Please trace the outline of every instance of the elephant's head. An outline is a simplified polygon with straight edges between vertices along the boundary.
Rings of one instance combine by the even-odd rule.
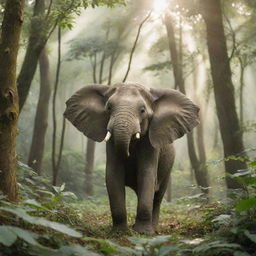
[[[67,106],[64,116],[80,131],[88,137],[98,142],[111,139],[114,143],[118,151],[127,156],[129,155],[129,147],[131,140],[139,139],[148,134],[151,143],[153,147],[161,147],[166,144],[171,143],[176,139],[181,137],[186,133],[190,131],[199,123],[198,116],[199,108],[183,94],[175,90],[167,89],[148,89],[141,85],[135,84],[117,84],[111,87],[103,85],[90,85],[83,88],[78,91],[66,102]]]

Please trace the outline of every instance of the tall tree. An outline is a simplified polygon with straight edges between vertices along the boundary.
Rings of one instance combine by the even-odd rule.
[[[71,18],[74,13],[78,14],[81,7],[86,8],[89,6],[96,7],[94,6],[104,5],[112,8],[116,4],[123,4],[123,0],[114,0],[84,1],[77,0],[55,1],[51,1],[47,7],[47,11],[45,11],[45,0],[35,0],[34,7],[33,15],[30,26],[30,31],[27,48],[24,60],[17,81],[18,91],[20,99],[20,110],[23,107],[27,98],[31,85],[37,67],[38,61],[40,54],[54,30],[59,24],[63,27],[72,28],[72,18]]]
[[[18,195],[16,179],[16,149],[15,142],[17,130],[17,122],[19,113],[18,98],[16,83],[16,66],[21,27],[23,19],[24,0],[7,0],[5,5],[4,16],[1,29],[0,56],[0,153],[0,190],[8,196],[9,200],[15,201],[18,199]]]
[[[28,94],[37,66],[39,57],[41,52],[44,47],[46,42],[47,34],[46,25],[44,20],[45,4],[45,0],[36,0],[34,4],[33,16],[31,19],[30,31],[29,35],[28,44],[25,56],[19,75],[17,79],[18,92],[19,96],[19,105],[21,110],[24,104]]]
[[[174,78],[175,82],[175,88],[179,89],[182,93],[186,94],[185,85],[183,74],[183,67],[182,58],[183,54],[181,37],[183,32],[180,30],[180,38],[179,51],[176,43],[174,27],[173,22],[174,22],[170,14],[166,14],[164,18],[164,23],[166,27],[169,44],[169,48],[173,69]],[[194,172],[197,184],[201,187],[203,192],[207,193],[209,185],[208,180],[208,172],[205,163],[201,162],[201,159],[197,156],[194,139],[193,132],[187,134],[187,138],[188,152],[192,168]],[[181,30],[181,22],[180,25],[179,23]]]
[[[50,67],[48,54],[46,48],[44,48],[41,53],[39,58],[40,78],[40,86],[39,99],[38,103],[35,117],[33,134],[32,141],[29,154],[28,165],[32,168],[39,174],[41,174],[41,166],[43,157],[44,149],[45,137],[47,129],[48,123],[48,118],[49,106],[51,91]]]
[[[57,180],[59,172],[61,162],[64,143],[65,133],[66,122],[64,116],[63,119],[61,133],[61,137],[58,154],[57,151],[57,120],[56,103],[57,95],[59,84],[61,65],[61,28],[59,25],[58,30],[58,58],[56,72],[56,76],[53,90],[52,105],[53,130],[52,139],[52,166],[53,178],[52,183],[55,187],[57,184]]]
[[[207,44],[211,67],[211,72],[213,81],[218,120],[219,120],[220,131],[223,143],[225,157],[228,157],[232,155],[241,155],[244,150],[242,135],[236,110],[234,94],[234,88],[231,77],[231,72],[229,59],[227,51],[226,39],[224,31],[222,13],[221,4],[221,0],[200,0],[200,9],[206,25]],[[246,163],[241,161],[232,159],[232,160],[225,161],[225,169],[227,173],[232,174],[236,172],[237,170],[247,168]],[[241,184],[227,175],[226,178],[227,188],[242,188]]]

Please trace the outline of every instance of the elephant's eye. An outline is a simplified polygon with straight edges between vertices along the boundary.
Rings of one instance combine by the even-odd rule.
[[[106,108],[108,110],[106,111],[111,111],[112,109],[112,105],[110,104],[108,104]]]
[[[143,107],[140,109],[140,113],[143,114],[146,112],[145,107]]]

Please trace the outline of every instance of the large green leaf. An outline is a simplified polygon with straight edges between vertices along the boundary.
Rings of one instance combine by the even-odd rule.
[[[235,208],[236,208],[237,211],[244,211],[248,210],[252,208],[256,208],[256,198],[249,198],[247,199],[243,199],[237,204]]]
[[[8,226],[0,226],[0,243],[4,245],[9,247],[10,246],[16,241],[17,237],[17,235],[10,230]]]
[[[63,246],[58,249],[53,249],[44,247],[44,248],[35,247],[30,249],[30,251],[34,254],[32,255],[43,256],[85,256],[99,256],[101,255],[90,251],[86,248],[83,247],[79,245],[71,245],[69,246]]]
[[[10,246],[19,238],[23,240],[29,244],[36,246],[40,246],[40,244],[34,239],[38,238],[38,235],[36,233],[22,229],[17,227],[5,225],[6,226],[0,226],[0,243],[2,243],[4,245],[9,247]]]
[[[29,215],[24,209],[20,208],[16,208],[0,207],[0,210],[8,212],[13,214],[21,218],[25,221],[29,222],[31,224],[36,225],[40,225],[45,227],[50,228],[68,235],[74,237],[81,237],[82,235],[78,232],[73,229],[68,227],[68,226],[55,222],[49,221],[43,218],[35,217]]]
[[[37,246],[42,246],[34,239],[38,238],[38,235],[36,233],[19,228],[18,227],[8,226],[11,231],[16,234],[19,238],[23,240],[29,244]]]
[[[256,177],[238,177],[236,178],[245,184],[248,185],[252,185],[256,184]]]

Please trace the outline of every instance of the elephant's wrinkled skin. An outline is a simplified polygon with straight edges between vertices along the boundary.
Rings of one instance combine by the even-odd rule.
[[[161,202],[167,187],[171,168],[173,164],[175,154],[172,142],[191,130],[199,123],[198,118],[199,108],[195,105],[184,95],[177,91],[169,89],[149,89],[139,84],[117,84],[110,87],[103,85],[89,85],[76,92],[67,102],[67,108],[64,115],[71,123],[88,137],[96,141],[108,140],[107,147],[106,181],[112,216],[114,230],[127,230],[127,218],[125,204],[125,186],[131,187],[136,193],[138,198],[137,215],[133,229],[141,233],[152,233],[157,228]]]

